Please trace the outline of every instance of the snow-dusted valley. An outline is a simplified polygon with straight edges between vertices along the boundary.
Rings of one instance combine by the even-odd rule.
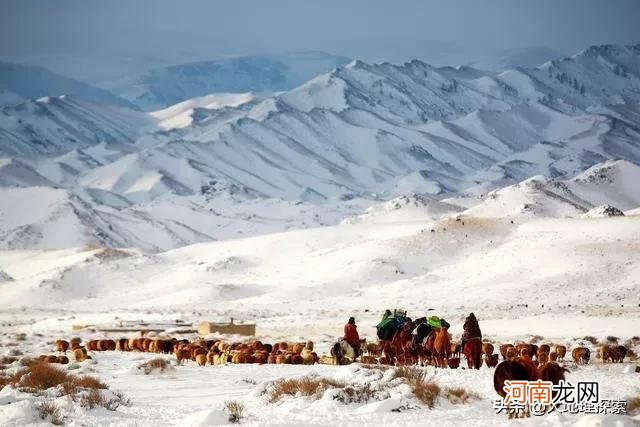
[[[484,338],[497,344],[521,341],[589,347],[594,357],[587,367],[567,363],[569,381],[598,380],[604,398],[631,399],[640,395],[640,380],[630,353],[624,364],[605,364],[595,358],[597,344],[614,338],[637,354],[640,348],[640,51],[640,46],[592,46],[567,59],[495,73],[464,67],[434,67],[416,60],[402,65],[350,62],[285,92],[273,90],[202,95],[152,112],[68,95],[41,98],[3,107],[0,116],[0,347],[3,356],[51,354],[55,338],[103,338],[102,332],[72,331],[72,326],[137,321],[159,322],[239,319],[257,324],[257,338],[265,342],[314,340],[318,354],[327,354],[349,316],[356,316],[361,336],[375,342],[375,327],[384,309],[400,307],[414,317],[436,314],[449,320],[454,341],[459,341],[464,319],[471,311],[478,315]],[[189,361],[160,374],[142,375],[136,367],[154,356],[144,353],[94,352],[93,359],[65,366],[71,372],[95,375],[132,400],[114,411],[81,408],[62,397],[53,399],[73,425],[210,425],[228,422],[224,400],[240,400],[246,407],[243,422],[257,424],[414,424],[491,425],[507,421],[493,412],[493,368],[477,370],[425,368],[428,376],[443,387],[465,387],[478,399],[460,405],[441,398],[433,409],[424,406],[400,379],[368,366],[221,365],[200,367]],[[297,395],[271,404],[264,397],[273,380],[303,375],[325,377],[354,386],[370,384],[379,391],[370,401],[346,402],[328,390],[317,400]],[[33,396],[7,386],[0,393],[0,424],[39,424]],[[637,424],[640,415],[573,415],[556,413],[518,422],[554,425]],[[139,95],[120,89],[132,103]],[[171,336],[195,338],[175,331]],[[19,369],[16,360],[7,369]]]

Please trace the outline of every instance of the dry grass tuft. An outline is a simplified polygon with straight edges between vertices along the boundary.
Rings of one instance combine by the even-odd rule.
[[[302,396],[319,398],[324,391],[331,388],[342,388],[346,384],[327,378],[313,378],[306,377],[299,379],[286,379],[280,380],[274,383],[268,392],[268,399],[269,403],[274,403],[278,401],[283,397],[287,395],[292,396]]]
[[[166,370],[170,368],[170,363],[166,359],[162,358],[155,358],[147,361],[139,365],[138,368],[142,370],[147,375],[154,371],[164,372]]]
[[[234,423],[239,423],[242,418],[244,409],[244,405],[237,401],[225,401],[225,406],[226,410],[229,415],[229,422]]]
[[[401,367],[396,370],[394,377],[397,378],[404,378],[408,383],[417,399],[428,406],[429,408],[433,408],[441,392],[440,386],[434,382],[426,379],[426,372],[419,368],[415,367]]]
[[[434,382],[430,381],[415,381],[410,383],[413,392],[417,399],[428,406],[429,408],[433,408],[441,392],[440,386]]]
[[[627,413],[631,416],[640,415],[640,397],[635,397],[627,400]]]
[[[71,382],[78,388],[95,389],[108,389],[108,386],[97,378],[90,376],[86,375],[81,377],[74,377]]]
[[[101,406],[106,408],[107,401],[102,393],[99,389],[92,389],[85,393],[81,395],[80,402],[81,406],[86,407],[90,409]]]
[[[480,399],[480,397],[477,393],[469,391],[461,387],[453,387],[451,388],[445,388],[444,393],[444,397],[448,399],[451,403],[456,404],[462,404],[467,403],[471,401]]]
[[[54,387],[56,387],[73,379],[68,373],[46,363],[33,363],[27,367],[27,368],[17,372],[14,376],[13,383],[15,384],[21,389],[29,391],[42,391]]]
[[[36,409],[37,409],[41,419],[48,420],[51,424],[58,425],[62,425],[64,422],[64,418],[60,409],[52,402],[48,401],[44,401],[36,405]]]

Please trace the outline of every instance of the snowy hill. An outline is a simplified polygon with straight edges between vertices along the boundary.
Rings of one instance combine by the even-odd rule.
[[[336,56],[321,52],[310,51],[281,54],[270,54],[247,56],[216,60],[181,64],[155,69],[133,78],[113,83],[113,91],[146,110],[160,109],[188,99],[202,96],[217,92],[280,91],[290,89],[319,74],[324,73],[347,62],[347,58]]]
[[[63,95],[59,97],[46,97],[28,101],[14,106],[4,106],[0,111],[0,155],[32,158],[39,155],[47,155],[64,153],[74,149],[105,143],[111,146],[113,150],[126,150],[126,146],[134,141],[142,132],[144,127],[153,122],[148,118],[133,110],[106,104],[98,104]]]
[[[123,107],[136,108],[133,104],[121,98],[106,90],[91,86],[85,83],[62,76],[41,67],[4,62],[0,61],[0,106],[14,105],[29,99],[35,99],[47,96],[55,97],[63,95],[70,95],[83,100],[97,103],[117,105]]]
[[[490,192],[481,204],[464,212],[468,215],[486,217],[497,217],[530,215],[548,217],[577,217],[605,205],[624,211],[634,209],[640,205],[640,190],[635,184],[640,178],[640,166],[627,161],[610,161],[595,166],[575,177],[566,181],[534,177],[508,187]]]
[[[623,175],[640,165],[640,91],[640,46],[605,46],[591,47],[574,56],[529,69],[521,68],[495,73],[467,67],[434,67],[416,60],[400,65],[353,62],[314,78],[289,91],[278,93],[217,93],[190,99],[160,110],[145,113],[65,96],[44,98],[1,109],[0,120],[2,167],[1,186],[58,186],[103,217],[105,224],[97,226],[109,238],[81,232],[87,243],[133,246],[159,250],[231,235],[206,227],[192,227],[187,219],[156,217],[146,212],[161,206],[164,212],[185,206],[207,219],[217,203],[228,208],[228,199],[250,218],[259,207],[255,200],[278,200],[287,212],[301,201],[317,207],[321,219],[306,224],[327,223],[325,215],[346,200],[357,200],[363,208],[346,216],[361,214],[367,205],[415,193],[429,202],[421,208],[426,215],[454,210],[435,199],[483,195],[498,187],[497,200],[509,199],[506,209],[487,200],[488,216],[517,215],[528,205],[539,215],[574,216],[608,203],[623,211],[636,208],[637,197],[620,188],[597,188],[603,195],[596,197],[589,183],[568,180],[595,165],[617,158],[629,161],[615,167]],[[145,223],[161,237],[148,242],[138,236],[148,235]],[[123,229],[114,218],[126,217],[129,225]],[[265,227],[270,231],[288,229],[277,220],[278,225]],[[328,215],[333,225],[346,217]],[[368,221],[375,221],[380,212],[373,210]],[[248,227],[259,234],[260,224]],[[547,178],[528,180],[538,174]],[[557,205],[547,205],[550,196]],[[538,198],[545,200],[538,210]],[[293,217],[291,224],[302,224]]]

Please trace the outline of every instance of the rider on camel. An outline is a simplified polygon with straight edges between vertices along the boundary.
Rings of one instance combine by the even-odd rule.
[[[360,352],[360,340],[359,336],[355,322],[355,317],[350,317],[347,324],[344,327],[344,335],[343,339],[354,349],[356,356],[358,356]]]
[[[465,348],[464,347],[465,342],[475,339],[482,340],[482,334],[477,320],[474,314],[470,312],[470,314],[465,320],[463,327],[463,333],[462,338],[461,347]]]

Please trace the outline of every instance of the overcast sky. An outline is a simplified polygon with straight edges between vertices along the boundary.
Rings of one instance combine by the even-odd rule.
[[[0,0],[0,56],[16,58],[44,58],[59,55],[70,55],[107,58],[128,57],[136,60],[163,63],[251,53],[314,49],[375,61],[386,60],[396,62],[415,58],[433,60],[453,54],[472,55],[487,51],[543,46],[567,53],[573,53],[591,44],[640,42],[640,0],[445,0],[295,0],[166,1],[162,0],[55,0]]]

